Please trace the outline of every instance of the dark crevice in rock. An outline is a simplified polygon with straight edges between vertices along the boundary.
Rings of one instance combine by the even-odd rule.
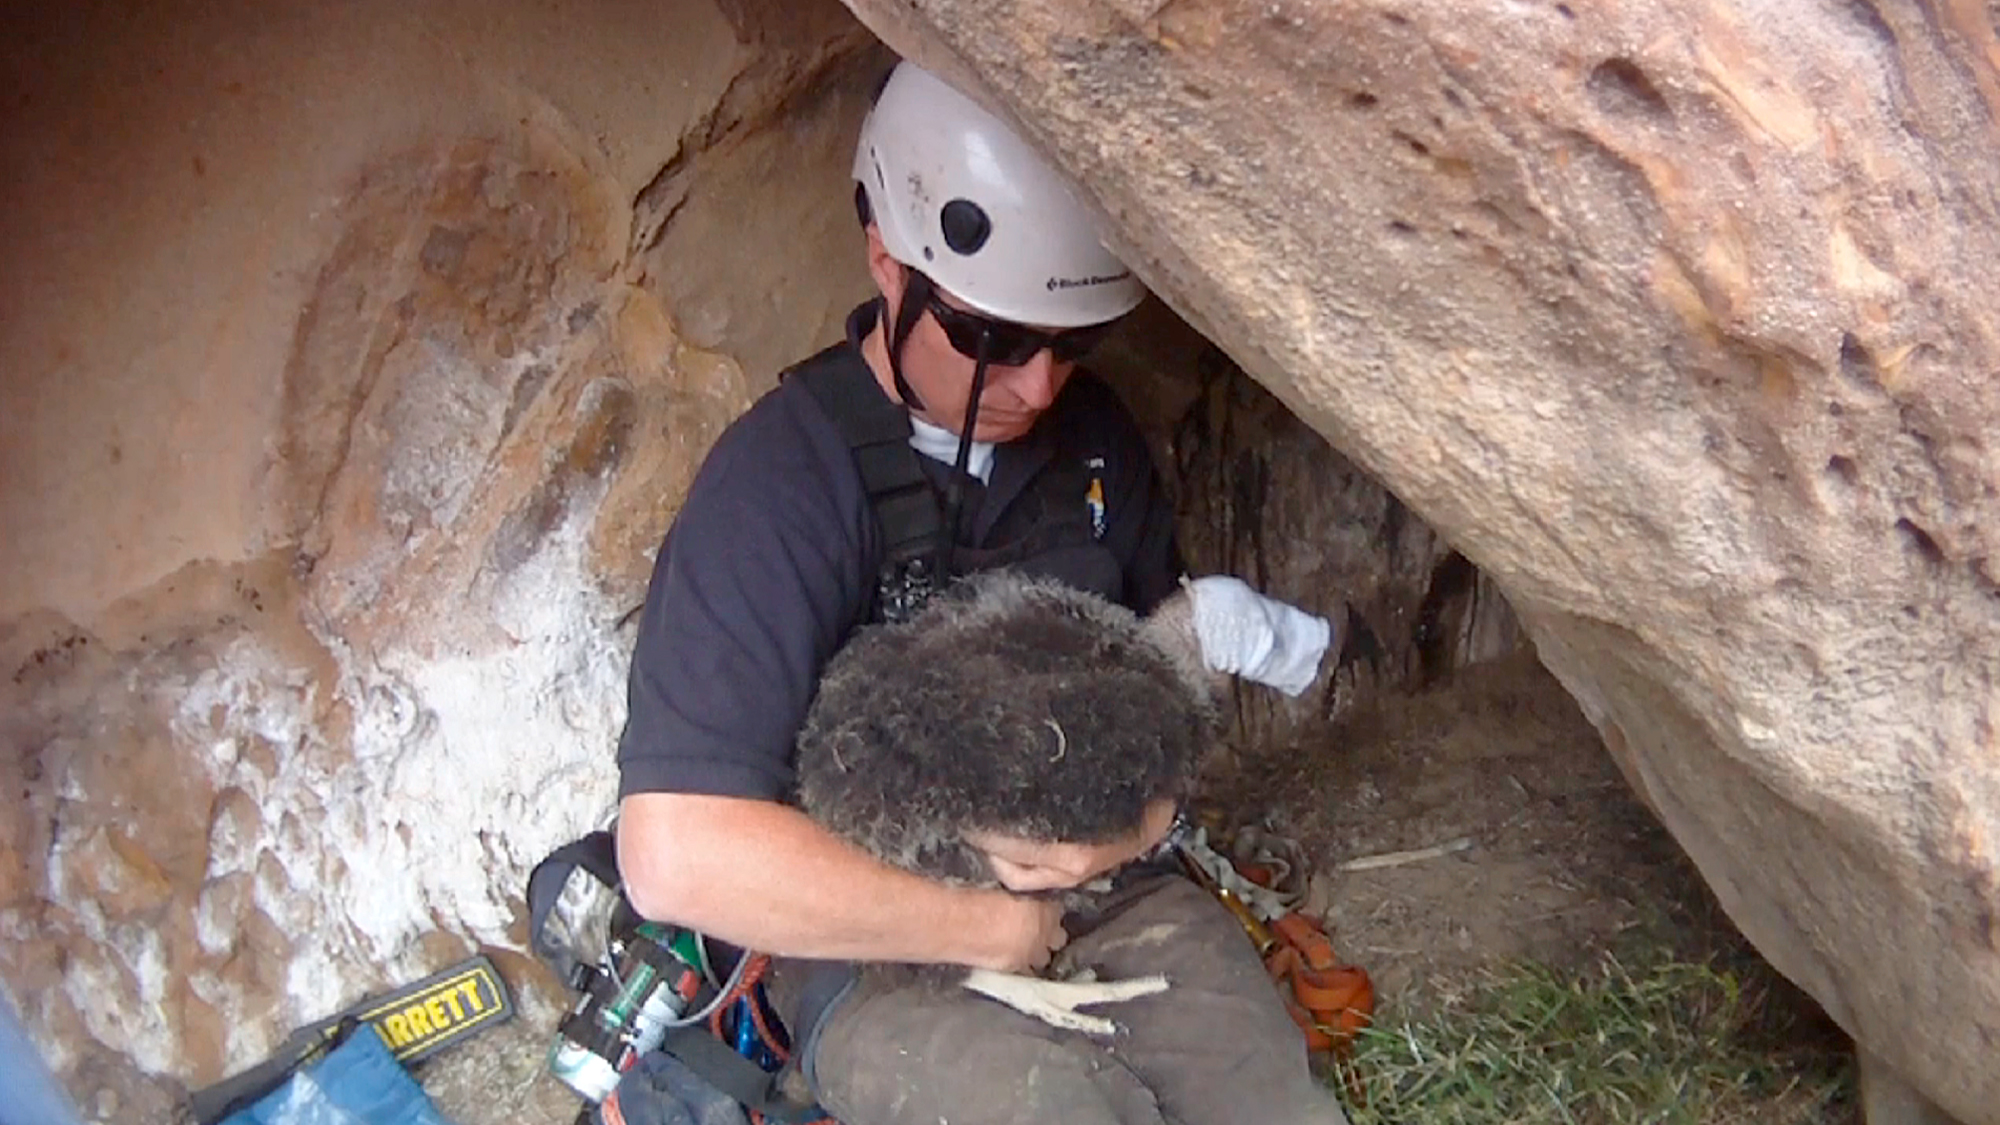
[[[1428,587],[1419,606],[1413,639],[1419,666],[1419,679],[1422,684],[1430,685],[1452,670],[1452,634],[1457,622],[1447,619],[1447,609],[1455,603],[1476,597],[1477,570],[1463,554],[1452,550],[1433,567]]]
[[[1908,548],[1915,551],[1931,564],[1942,566],[1945,561],[1944,554],[1933,536],[1926,530],[1907,518],[1900,518],[1894,527],[1904,536]]]
[[[1365,664],[1370,672],[1380,676],[1387,653],[1381,639],[1370,625],[1353,606],[1348,606],[1345,622],[1340,623],[1340,646],[1336,661],[1337,669],[1356,668]],[[1322,716],[1330,716],[1332,712],[1337,678],[1329,678],[1326,689],[1326,697],[1321,712]]]
[[[1873,0],[1846,0],[1845,9],[1855,22],[1879,43],[1880,47],[1893,52],[1898,48],[1898,39]]]
[[[634,259],[658,246],[677,214],[686,203],[702,156],[737,136],[782,118],[801,98],[811,96],[833,70],[866,50],[867,41],[857,35],[823,44],[803,57],[779,50],[759,57],[732,77],[713,107],[681,135],[679,147],[634,198],[632,232],[628,242],[628,255]]]
[[[463,263],[467,249],[473,237],[470,231],[433,224],[418,255],[419,262],[426,271],[448,280],[454,277]]]
[[[1615,57],[1601,62],[1592,70],[1586,85],[1593,102],[1600,111],[1612,116],[1632,116],[1658,119],[1670,123],[1674,113],[1665,98],[1642,68],[1629,58]]]
[[[1879,370],[1873,355],[1851,332],[1842,334],[1839,355],[1841,374],[1855,383],[1870,386],[1880,386]]]
[[[1972,559],[1970,565],[1975,586],[1991,599],[2000,600],[2000,575],[1996,575],[1991,559],[1985,556]]]
[[[587,389],[577,411],[581,418],[571,439],[547,476],[522,505],[510,513],[493,536],[488,555],[489,565],[500,574],[509,573],[537,554],[553,531],[575,507],[592,483],[600,481],[619,464],[629,446],[637,415],[637,401],[630,388],[613,381],[600,381]]]
[[[633,202],[633,230],[628,245],[628,253],[635,257],[653,248],[686,202],[692,179],[688,173],[692,155],[685,137],[681,147],[637,194]]]
[[[1178,500],[1179,526],[1190,573],[1230,573],[1330,620],[1337,644],[1312,692],[1294,703],[1257,691],[1237,692],[1232,702],[1232,741],[1245,745],[1282,744],[1313,724],[1337,720],[1354,707],[1512,650],[1520,638],[1503,600],[1469,562],[1438,570],[1451,548],[1401,501],[1332,447],[1224,353],[1185,324],[1146,323],[1130,334],[1121,332],[1093,363],[1135,407],[1172,469],[1168,479]]]
[[[534,364],[522,372],[515,384],[501,424],[496,446],[511,436],[522,414],[535,401],[554,373],[554,369],[548,364]]]

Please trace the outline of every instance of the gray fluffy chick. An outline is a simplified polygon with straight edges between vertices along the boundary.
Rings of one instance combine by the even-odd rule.
[[[985,831],[1038,841],[1097,843],[1127,837],[1140,828],[1147,805],[1161,798],[1182,799],[1217,728],[1214,675],[1202,666],[1183,594],[1144,620],[1123,608],[1058,583],[1002,571],[970,576],[936,597],[909,623],[864,628],[829,664],[798,740],[797,775],[799,804],[816,822],[891,865],[944,882],[998,887],[983,854],[964,841],[965,832]],[[1076,1006],[1126,998],[1167,987],[1156,978],[1107,986],[1025,981],[1005,975],[955,970],[945,974],[1052,1023],[1100,1034],[1116,1029],[1109,1021],[1075,1014]],[[1045,991],[1023,1000],[1018,985]]]
[[[962,841],[963,833],[982,830],[1039,841],[1097,843],[1128,835],[1140,826],[1146,805],[1162,797],[1181,799],[1216,728],[1210,676],[1201,666],[1181,617],[1167,611],[1148,621],[1102,599],[1047,580],[1001,571],[975,575],[952,586],[909,623],[865,628],[830,662],[798,741],[799,804],[814,820],[893,866],[944,881],[996,886],[982,855]]]

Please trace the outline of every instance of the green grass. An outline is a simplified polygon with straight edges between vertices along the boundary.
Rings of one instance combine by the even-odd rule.
[[[1854,1121],[1852,1062],[1845,1048],[1822,1030],[1805,1029],[1773,1003],[1768,985],[1746,985],[1732,969],[1668,960],[1633,968],[1607,956],[1596,970],[1571,974],[1523,964],[1489,972],[1462,988],[1445,990],[1428,1012],[1406,1016],[1378,1011],[1378,1023],[1357,1041],[1344,1086],[1353,1125],[1495,1125],[1499,1123],[1708,1125],[1726,1121],[1768,1125],[1830,1125]]]

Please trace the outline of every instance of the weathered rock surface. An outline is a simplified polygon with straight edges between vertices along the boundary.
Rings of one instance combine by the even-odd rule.
[[[293,1026],[488,946],[528,985],[519,894],[529,864],[610,813],[630,632],[655,546],[702,453],[787,358],[826,342],[864,283],[844,195],[854,127],[879,64],[868,37],[838,5],[458,4],[13,6],[0,33],[10,119],[0,143],[0,233],[10,264],[0,275],[0,481],[0,776],[10,788],[0,827],[0,977],[85,1111],[107,1121],[165,1121],[179,1092],[255,1061]],[[752,217],[785,249],[716,268],[718,245]],[[531,989],[524,1013],[537,1040],[553,1025],[549,1000]]]
[[[850,139],[879,57],[840,8],[755,1],[567,5],[366,2],[356,5],[14,6],[0,31],[10,127],[0,131],[0,354],[0,781],[0,975],[86,1110],[105,1120],[161,1120],[179,1089],[252,1061],[290,1025],[486,945],[517,971],[525,864],[608,811],[629,625],[658,536],[706,445],[780,365],[828,339],[864,285],[845,202]],[[1191,559],[1357,622],[1375,641],[1300,702],[1245,709],[1249,732],[1276,738],[1368,691],[1513,644],[1499,581],[1544,655],[1752,938],[1867,1044],[1873,1105],[1937,1103],[1970,1122],[2000,1106],[2000,772],[1994,467],[2000,190],[1992,13],[1975,3],[1564,4],[1399,0],[1333,6],[855,0],[886,38],[984,86],[1108,208],[1144,276],[1294,410],[1158,332],[1132,358],[1179,381],[1129,383],[1179,487]],[[508,1081],[535,1085],[527,1030]]]
[[[1988,437],[2000,421],[2000,127],[2000,56],[1990,6],[1956,0],[1715,4],[1684,0],[1618,5],[1495,0],[1380,0],[1332,5],[1167,0],[849,0],[888,43],[978,87],[1064,164],[1118,223],[1123,248],[1154,288],[1500,583],[1542,653],[1749,936],[1889,1068],[1962,1121],[2000,1121],[2000,574],[2000,469]]]

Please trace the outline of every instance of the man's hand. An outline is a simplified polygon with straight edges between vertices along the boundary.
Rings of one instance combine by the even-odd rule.
[[[1001,949],[991,962],[978,966],[1011,973],[1038,973],[1068,941],[1068,935],[1061,923],[1063,912],[1061,904],[1053,900],[1028,898],[1002,892],[995,892],[1006,902],[999,910],[1000,925],[995,929],[1002,937]]]
[[[822,959],[954,964],[1016,971],[1041,967],[1065,942],[1058,905],[997,890],[953,887],[887,866],[820,827],[796,809],[766,801],[643,792],[624,798],[618,829],[619,864],[628,897],[642,916],[681,924],[735,944],[774,954]]]

